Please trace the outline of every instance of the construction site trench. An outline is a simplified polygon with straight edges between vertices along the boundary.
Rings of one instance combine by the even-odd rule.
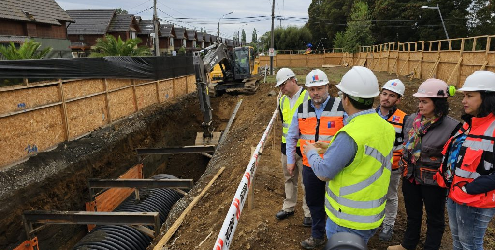
[[[138,148],[177,147],[194,145],[197,132],[201,131],[202,116],[197,97],[193,94],[142,110],[135,114],[98,130],[80,139],[59,144],[56,149],[33,156],[28,161],[1,171],[0,178],[0,249],[13,249],[26,239],[21,216],[24,210],[40,210],[83,211],[89,198],[87,183],[89,178],[116,178],[138,163],[143,163],[144,178],[159,174],[168,174],[185,179],[193,179],[195,186],[189,193],[176,203],[162,227],[160,234],[147,249],[152,249],[194,198],[200,194],[220,168],[225,167],[223,172],[189,213],[173,236],[166,244],[166,249],[212,249],[224,219],[231,205],[233,196],[248,164],[252,150],[258,143],[277,105],[276,95],[278,91],[274,86],[274,77],[270,77],[253,95],[234,95],[226,94],[211,99],[216,131],[223,131],[238,101],[243,100],[232,126],[223,144],[218,147],[212,158],[198,154],[150,155],[140,160],[134,150]],[[282,221],[276,220],[275,213],[281,208],[284,197],[284,184],[280,160],[281,123],[279,118],[264,147],[256,173],[254,185],[254,209],[244,208],[230,249],[300,249],[299,242],[310,236],[310,229],[302,226],[303,213],[300,205],[303,190],[299,190],[298,203],[294,216]],[[52,250],[71,249],[87,232],[86,226],[51,225],[36,233],[41,250]],[[392,242],[380,242],[376,235],[369,241],[368,248],[379,250],[400,242],[406,227],[406,215],[402,196],[399,190],[399,210]],[[401,77],[406,86],[406,96],[398,107],[408,113],[416,111],[417,103],[411,96],[421,84],[420,80]],[[349,68],[341,67],[324,68],[332,85],[336,85],[342,76]],[[450,115],[459,119],[462,111],[461,96],[457,95],[449,100],[451,107]],[[495,249],[495,225],[491,221],[485,240],[485,249]],[[442,250],[452,249],[450,232],[447,225],[442,241]],[[301,85],[311,68],[294,68]],[[381,84],[397,76],[382,72],[375,72]],[[330,94],[336,96],[336,87],[330,87]]]

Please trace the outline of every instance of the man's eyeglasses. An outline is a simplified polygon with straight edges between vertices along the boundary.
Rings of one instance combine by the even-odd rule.
[[[338,93],[337,93],[340,98],[343,99],[343,92],[342,91],[338,91]]]

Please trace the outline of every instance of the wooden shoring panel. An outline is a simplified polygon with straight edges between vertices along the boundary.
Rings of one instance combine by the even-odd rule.
[[[196,92],[196,79],[195,75],[188,75],[190,76],[186,76],[187,82],[187,94],[191,93]],[[164,101],[163,99],[162,102]]]
[[[325,64],[325,55],[323,54],[309,54],[307,55],[306,56],[307,63],[307,67],[315,68],[320,67],[324,64]]]
[[[106,79],[108,87],[108,90],[112,90],[117,89],[128,86],[131,86],[133,80],[131,79]],[[147,80],[149,82],[154,80]]]
[[[57,105],[48,108],[40,109],[8,117],[0,118],[0,128],[1,126],[0,141],[0,166],[2,166],[13,163],[42,151],[46,150],[65,140],[66,134],[62,121],[61,105]]]
[[[106,124],[106,120],[108,117],[105,107],[105,100],[104,95],[98,95],[92,97],[78,100],[67,103],[67,108],[68,118],[70,130],[70,139],[74,139],[96,129]]]
[[[0,92],[0,114],[4,114],[17,111],[21,111],[26,109],[33,108],[61,101],[58,91],[58,86],[54,85],[52,86],[48,86],[36,88],[28,88],[11,91]]]
[[[74,98],[87,96],[95,93],[99,93],[104,91],[104,87],[103,80],[101,79],[86,79],[84,80],[78,80],[63,84],[64,90],[64,92],[66,100],[72,99]]]
[[[165,101],[169,100],[169,99],[174,97],[173,87],[173,79],[169,79],[165,80],[161,80],[159,83],[159,88],[160,96],[162,99],[163,97],[162,102]]]
[[[174,97],[181,97],[187,94],[186,89],[186,83],[187,85],[186,78],[184,77],[177,77],[179,78],[175,78],[174,91]]]
[[[136,93],[137,101],[139,109],[142,109],[147,107],[153,104],[157,103],[157,97],[156,88],[155,84],[148,84],[146,85],[137,86],[136,89]],[[185,88],[184,86],[184,90],[185,92]]]
[[[109,103],[110,111],[113,120],[117,120],[123,117],[130,115],[135,112],[134,102],[133,97],[133,88],[126,88],[120,90],[109,93],[108,98]]]
[[[454,70],[456,66],[456,64],[453,64],[439,63],[437,67],[436,76],[435,78],[441,79],[447,82],[449,78]]]

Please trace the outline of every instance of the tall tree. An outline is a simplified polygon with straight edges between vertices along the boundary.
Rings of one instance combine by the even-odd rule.
[[[251,43],[256,43],[258,39],[257,38],[257,32],[255,28],[254,29],[252,35]]]
[[[122,40],[120,36],[116,39],[113,35],[107,35],[103,38],[98,38],[95,47],[95,52],[90,53],[90,57],[120,56],[146,56],[151,54],[149,48],[142,46],[138,47],[138,44],[141,43],[141,39],[137,38],[133,39],[129,39],[125,41]]]
[[[334,41],[335,45],[343,48],[345,52],[359,52],[359,46],[369,46],[373,44],[373,39],[371,29],[371,17],[367,3],[361,0],[356,0],[352,7],[351,13],[348,20],[347,25],[346,31],[344,33],[338,32]]]
[[[302,50],[306,48],[306,44],[312,41],[312,37],[311,33],[307,27],[301,27],[289,26],[285,28],[275,28],[274,33],[275,49],[280,50]],[[263,50],[268,50],[270,45],[271,37],[271,32],[266,32],[260,39],[261,45]]]
[[[321,41],[324,43],[324,47],[329,48],[333,47],[333,42],[335,34],[340,31],[344,31],[346,27],[347,18],[350,12],[352,6],[353,0],[313,0],[308,9],[308,20],[307,25],[313,37],[314,41]]]
[[[246,33],[244,29],[242,31],[241,39],[243,44],[246,44]]]
[[[494,34],[495,28],[495,15],[493,14],[495,11],[495,6],[491,0],[474,0],[468,11],[469,11],[468,18],[468,27],[470,36],[489,35]]]
[[[117,9],[116,10],[116,14],[128,14],[128,11],[124,9],[120,8],[119,8]]]
[[[13,42],[10,42],[9,46],[0,46],[0,53],[3,58],[7,60],[12,60],[33,59],[41,59],[45,57],[52,49],[50,46],[40,51],[41,43],[30,40],[26,40],[18,49]]]

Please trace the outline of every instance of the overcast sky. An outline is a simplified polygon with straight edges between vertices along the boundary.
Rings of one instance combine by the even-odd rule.
[[[244,1],[232,0],[157,0],[157,14],[161,19],[174,24],[199,31],[203,28],[209,33],[215,35],[217,34],[217,23],[222,16],[230,12],[234,12],[220,20],[220,35],[231,39],[236,31],[242,32],[242,28],[246,31],[247,41],[250,42],[253,29],[257,30],[258,38],[271,29],[271,14],[272,0],[248,0]],[[153,0],[56,0],[59,5],[66,10],[79,9],[112,9],[121,8],[126,10],[131,14],[139,15],[144,19],[152,19],[153,13]],[[275,16],[280,16],[282,20],[275,19],[275,28],[281,24],[283,27],[292,26],[301,26],[305,24],[308,16],[307,11],[311,0],[294,0],[290,1],[276,0],[275,7]]]

